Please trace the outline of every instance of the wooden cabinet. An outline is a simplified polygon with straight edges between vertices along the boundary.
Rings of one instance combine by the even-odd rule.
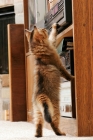
[[[32,119],[32,100],[33,86],[34,82],[33,78],[34,66],[34,62],[33,64],[34,60],[34,56],[29,53],[27,53],[26,56],[26,73],[27,87],[27,93],[26,91],[27,95],[26,93],[27,97],[27,121],[31,121]]]
[[[15,19],[14,6],[9,6],[5,7],[0,7],[0,36],[1,34],[0,39],[0,74],[8,74],[9,73],[8,62],[8,46],[7,37],[8,39],[7,34],[7,24],[11,24],[15,23]]]
[[[24,42],[24,25],[22,24],[9,24],[8,27],[8,48],[9,64],[9,78],[10,94],[10,120],[13,121],[26,121],[27,119],[27,115],[26,98],[26,87],[25,70],[25,59]]]
[[[76,118],[61,118],[60,128],[61,127],[62,127],[66,133],[79,136],[93,136],[93,60],[92,62],[93,58],[93,1],[91,0],[86,1],[84,0],[78,1],[80,0],[72,0],[73,21],[73,22],[74,23],[57,36],[57,43],[58,45],[63,38],[64,37],[73,36],[74,43],[73,41],[74,47],[74,61],[75,81],[75,87],[74,85],[74,81],[73,81],[72,86],[73,98],[72,96],[73,104],[73,110],[77,109],[76,110]],[[28,5],[27,7],[28,0],[24,0],[24,4],[25,22],[25,28],[28,28]],[[33,59],[30,59],[31,63],[33,63]],[[26,67],[28,68],[28,63],[26,63]],[[27,45],[27,43],[25,39],[26,47]],[[75,94],[74,91],[74,86],[75,88]],[[28,92],[26,93],[30,94],[33,92],[29,93]],[[26,54],[27,52],[27,48],[26,49]],[[33,66],[31,69],[33,70]],[[32,82],[30,83],[32,84],[34,83]],[[32,95],[28,95],[26,96],[30,96]],[[26,102],[29,102],[29,98],[28,101]],[[29,82],[29,80],[27,80],[28,82]],[[29,83],[27,83],[27,84],[28,85]],[[76,104],[76,108],[75,106]]]

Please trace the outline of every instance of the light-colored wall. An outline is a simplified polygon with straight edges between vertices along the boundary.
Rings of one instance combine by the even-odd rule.
[[[0,73],[0,120],[5,120],[5,110],[9,110],[10,106],[9,108],[10,100],[10,94],[9,81],[9,74],[3,74],[1,75]]]
[[[23,0],[14,0],[14,4],[15,14],[15,23],[18,24],[24,24],[24,13],[23,4]]]
[[[46,10],[45,4],[46,4],[45,0],[41,1],[43,0],[38,0],[37,3],[37,22],[42,20],[46,12],[45,10]],[[42,4],[42,9],[41,7]]]
[[[0,120],[5,120],[5,110],[9,110],[10,99],[10,95],[9,80],[9,74],[0,74]],[[23,9],[23,0],[0,0],[0,8],[2,7],[6,7],[12,5],[14,5],[15,17],[15,23],[18,24],[24,24],[24,16],[23,12],[24,14]]]
[[[15,23],[18,24],[23,24],[24,22],[24,15],[23,4],[23,0],[0,0],[0,7],[6,7],[10,5],[14,5],[15,15]]]
[[[14,0],[0,0],[0,7],[3,7],[4,5],[4,7],[9,5],[13,5],[14,4]]]

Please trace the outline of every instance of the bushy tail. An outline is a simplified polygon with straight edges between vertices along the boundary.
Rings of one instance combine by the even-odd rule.
[[[44,104],[43,102],[44,112],[44,116],[45,120],[49,123],[53,122],[52,121],[51,115],[49,111],[49,108],[46,102]]]
[[[41,95],[38,95],[36,99],[38,107],[40,111],[44,116],[44,119],[49,123],[53,122],[52,121],[52,117],[54,113],[53,105],[51,101],[50,100],[47,95],[43,94],[39,94]]]

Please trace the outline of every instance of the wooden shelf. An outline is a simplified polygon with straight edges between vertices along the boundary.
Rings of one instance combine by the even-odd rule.
[[[71,25],[63,31],[57,36],[57,44],[56,45],[58,46],[64,37],[69,37],[73,36],[73,24]]]

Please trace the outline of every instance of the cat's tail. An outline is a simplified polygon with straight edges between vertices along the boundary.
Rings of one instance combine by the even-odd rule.
[[[43,115],[45,120],[49,123],[53,122],[52,121],[53,111],[53,106],[50,100],[47,96],[47,95],[42,94],[37,97],[38,105],[39,108]]]
[[[49,107],[47,103],[45,103],[47,102],[43,103],[44,111],[44,117],[47,122],[50,123],[52,122],[51,115],[49,111]]]

